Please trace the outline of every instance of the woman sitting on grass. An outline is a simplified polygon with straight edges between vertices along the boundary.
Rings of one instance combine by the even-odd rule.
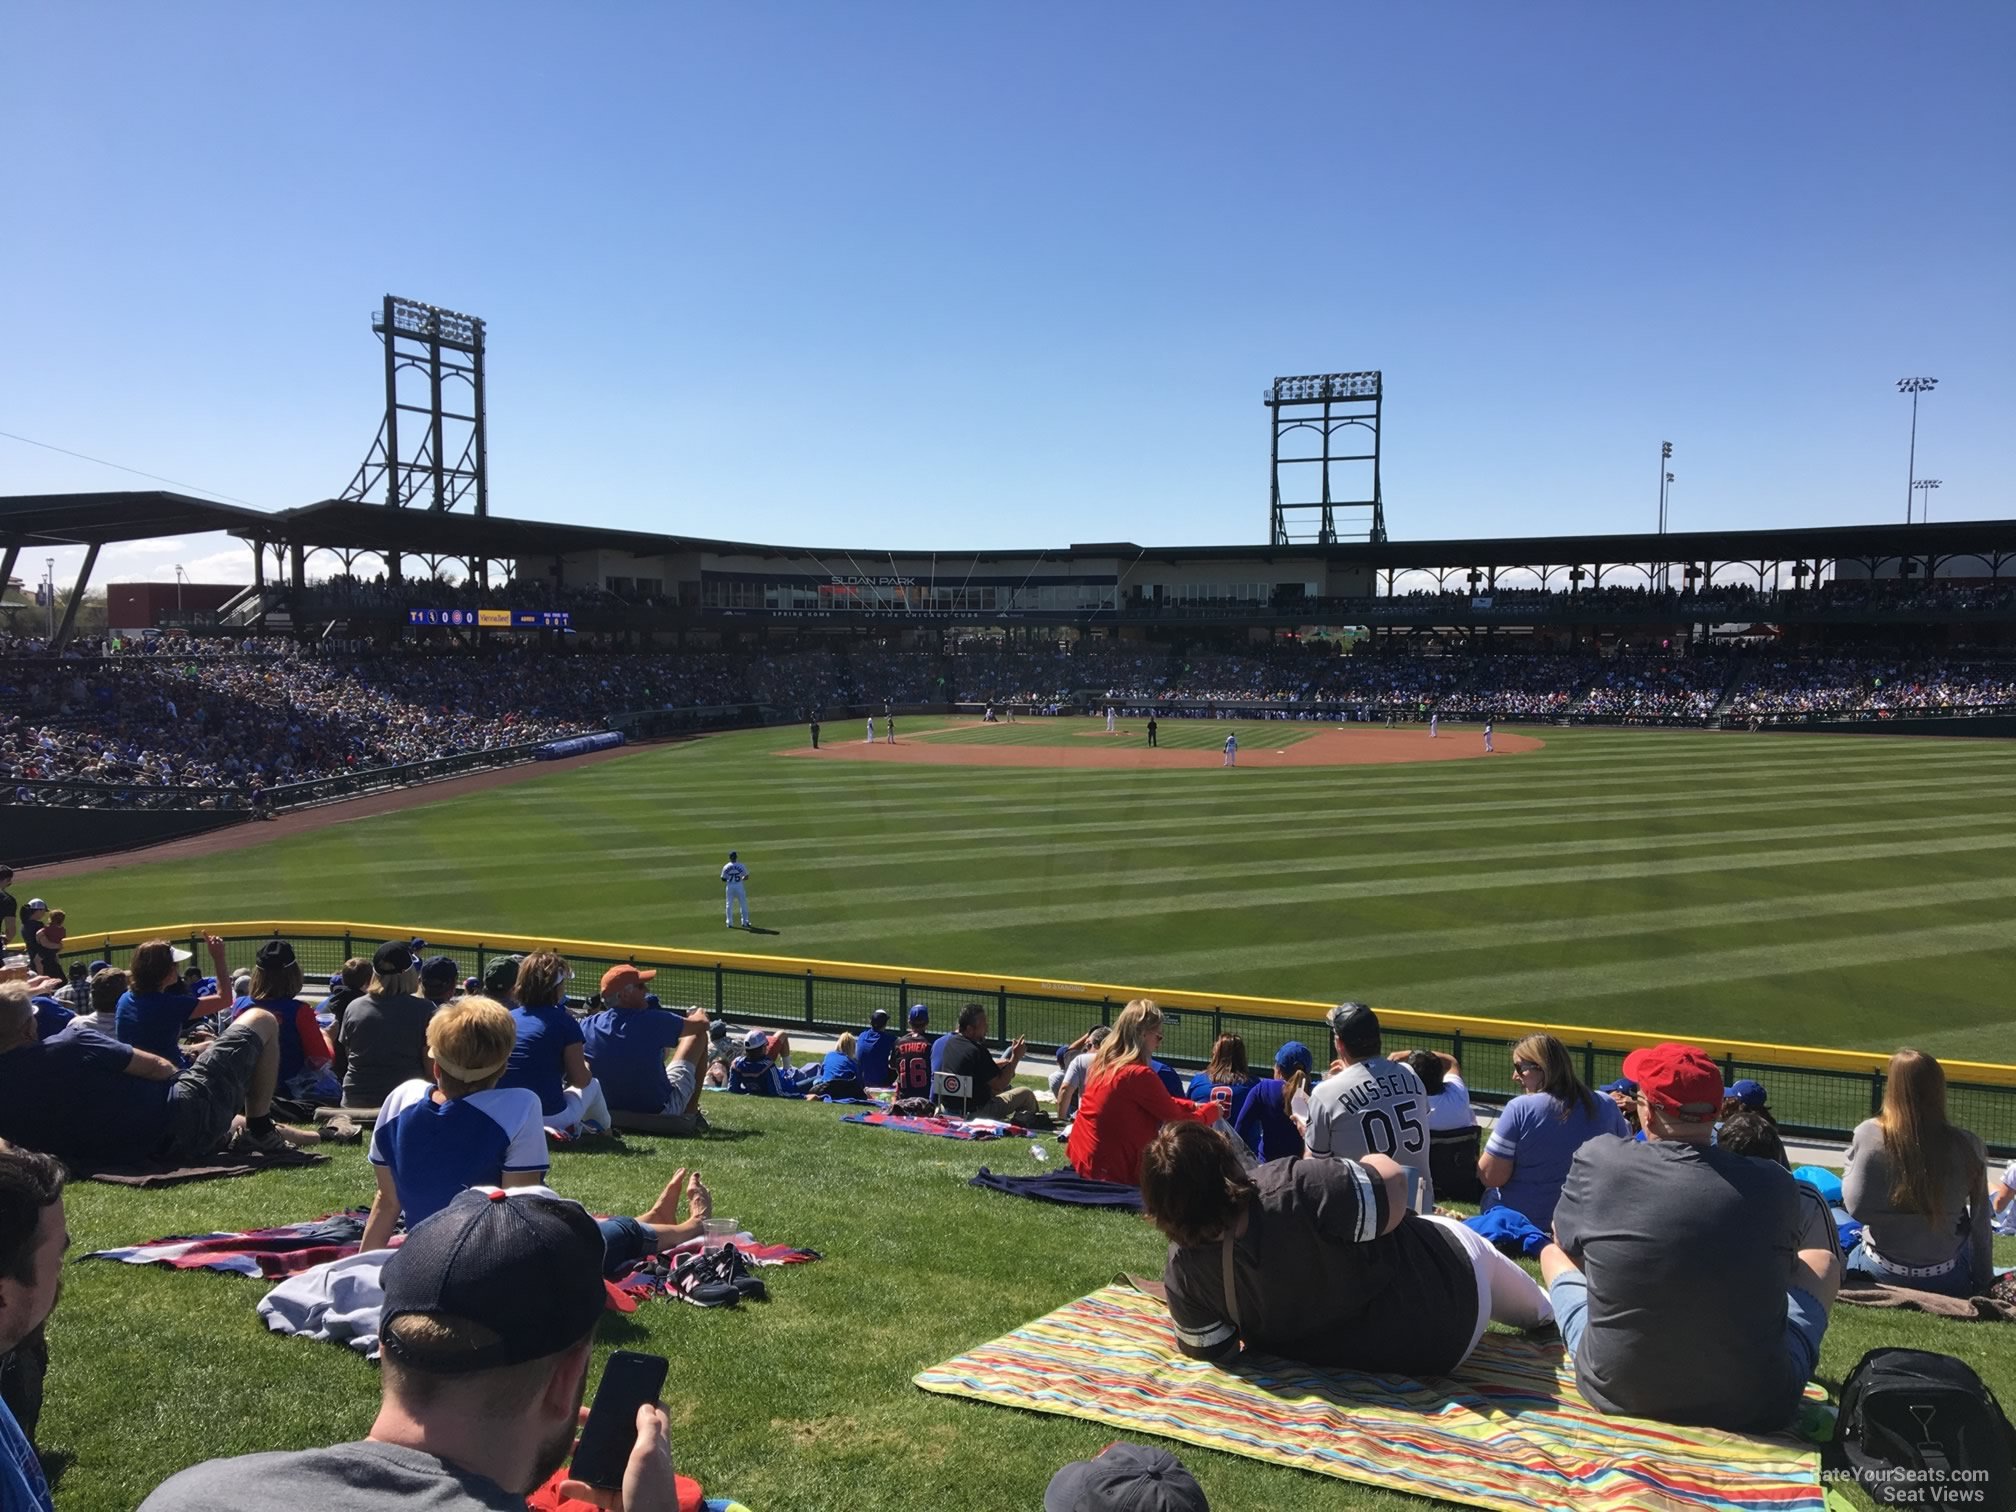
[[[1520,1213],[1543,1231],[1548,1230],[1575,1152],[1585,1143],[1601,1136],[1628,1137],[1630,1131],[1621,1114],[1607,1098],[1599,1098],[1583,1083],[1563,1042],[1551,1034],[1535,1034],[1520,1041],[1512,1051],[1513,1072],[1522,1094],[1510,1100],[1492,1130],[1476,1169],[1479,1182],[1486,1188],[1480,1205],[1486,1210],[1502,1206]]]
[[[1067,1147],[1069,1162],[1080,1176],[1138,1186],[1143,1152],[1163,1125],[1172,1121],[1217,1122],[1222,1111],[1216,1103],[1199,1103],[1170,1095],[1151,1063],[1163,1037],[1161,1011],[1151,1000],[1141,999],[1128,1003],[1092,1062],[1082,1100],[1078,1103]]]
[[[1224,1108],[1223,1116],[1228,1123],[1236,1121],[1246,1098],[1257,1082],[1249,1070],[1245,1043],[1241,1036],[1228,1033],[1219,1035],[1214,1043],[1207,1069],[1194,1075],[1187,1088],[1188,1099],[1195,1102],[1216,1102]]]
[[[1477,1202],[1483,1194],[1477,1173],[1480,1133],[1472,1112],[1469,1093],[1453,1055],[1420,1048],[1404,1058],[1420,1078],[1429,1098],[1430,1171],[1437,1200]]]
[[[1959,1297],[1979,1295],[1993,1282],[1991,1211],[1987,1187],[1985,1146],[1977,1135],[1948,1122],[1944,1070],[1932,1055],[1910,1048],[1898,1050],[1889,1063],[1881,1113],[1854,1129],[1843,1177],[1843,1206],[1865,1225],[1860,1246],[1847,1260],[1843,1285],[1886,1284]]]
[[[516,1044],[499,1086],[530,1090],[538,1095],[545,1126],[569,1135],[592,1125],[591,1131],[607,1131],[614,1122],[598,1082],[593,1078],[586,1055],[584,1030],[565,1005],[565,985],[571,973],[564,959],[553,951],[536,951],[525,956],[519,966],[514,991],[518,1006],[509,1010],[516,1026]]]
[[[1296,1099],[1304,1094],[1313,1074],[1314,1058],[1308,1047],[1297,1041],[1287,1041],[1276,1051],[1273,1077],[1255,1084],[1245,1099],[1233,1125],[1235,1132],[1261,1162],[1302,1157],[1307,1153],[1302,1122],[1295,1110]]]

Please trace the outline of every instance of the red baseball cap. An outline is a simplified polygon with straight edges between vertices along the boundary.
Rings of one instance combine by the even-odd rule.
[[[1706,1120],[1720,1108],[1724,1097],[1720,1066],[1703,1051],[1693,1046],[1669,1042],[1628,1053],[1621,1069],[1655,1105],[1686,1115],[1692,1114]]]
[[[649,982],[655,978],[656,972],[651,970],[643,970],[631,964],[620,964],[607,969],[601,978],[600,991],[606,995],[616,988],[632,981]]]

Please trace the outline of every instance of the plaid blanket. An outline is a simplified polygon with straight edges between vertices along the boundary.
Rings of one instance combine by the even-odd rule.
[[[255,1230],[164,1238],[129,1247],[101,1250],[85,1256],[137,1265],[161,1265],[179,1269],[203,1269],[272,1280],[293,1276],[325,1262],[341,1258],[357,1252],[368,1210],[361,1207],[311,1221]]]
[[[1818,1452],[1789,1438],[1756,1437],[1602,1415],[1580,1397],[1559,1344],[1489,1332],[1470,1359],[1449,1379],[1416,1380],[1305,1366],[1251,1355],[1229,1370],[1181,1355],[1162,1303],[1116,1284],[913,1378],[926,1391],[1088,1419],[1129,1434],[1145,1433],[1423,1497],[1512,1512],[1821,1512]]]
[[[968,1120],[946,1116],[908,1116],[879,1111],[844,1115],[842,1121],[903,1132],[964,1140],[985,1140],[998,1138],[1009,1132],[1017,1132],[1013,1125],[989,1120]]]

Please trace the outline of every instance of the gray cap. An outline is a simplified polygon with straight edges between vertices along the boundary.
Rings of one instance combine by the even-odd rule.
[[[1069,1463],[1056,1472],[1045,1492],[1043,1512],[1209,1512],[1208,1501],[1190,1473],[1174,1456],[1161,1449],[1121,1442],[1110,1445],[1096,1458]]]
[[[1360,1002],[1348,1001],[1339,1004],[1328,1013],[1327,1021],[1333,1035],[1342,1039],[1350,1039],[1378,1031],[1380,1027],[1376,1014],[1369,1006]]]

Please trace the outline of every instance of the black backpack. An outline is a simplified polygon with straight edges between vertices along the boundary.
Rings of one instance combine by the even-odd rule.
[[[2016,1509],[2016,1434],[1989,1389],[1966,1363],[1947,1355],[1911,1349],[1885,1348],[1867,1352],[1844,1382],[1834,1438],[1822,1449],[1825,1470],[1851,1477],[1880,1505],[1933,1509]]]

